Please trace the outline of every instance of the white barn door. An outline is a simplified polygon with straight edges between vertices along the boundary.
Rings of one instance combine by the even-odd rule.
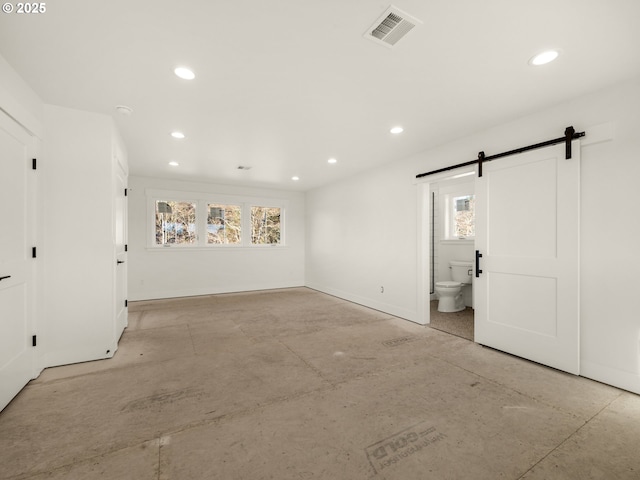
[[[476,249],[481,256],[478,260],[480,275],[474,278],[475,314],[475,342],[574,374],[580,373],[579,286],[580,142],[573,141],[571,159],[565,159],[565,145],[561,144],[512,156],[483,164],[483,176],[476,179]]]
[[[32,377],[34,370],[34,349],[32,345],[34,306],[34,270],[35,261],[32,257],[32,248],[34,244],[34,173],[32,169],[33,139],[15,122],[0,111],[0,203],[2,210],[0,229],[0,411],[4,408]]]

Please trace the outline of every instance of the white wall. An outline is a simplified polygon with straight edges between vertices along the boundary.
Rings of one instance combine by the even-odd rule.
[[[303,193],[244,187],[218,185],[154,178],[129,176],[129,268],[128,272],[129,300],[138,300],[303,286],[305,245],[304,228],[305,202]],[[279,199],[286,201],[285,220],[285,246],[272,247],[188,248],[149,248],[147,243],[152,220],[147,211],[146,190],[163,190],[260,198]]]
[[[354,178],[319,189],[307,192],[307,229],[306,282],[309,287],[409,319],[415,317],[416,303],[415,287],[416,275],[416,227],[415,211],[416,197],[415,188],[411,183],[411,171],[404,163],[390,168],[373,170]]]
[[[412,320],[417,322],[417,189],[414,183],[416,174],[457,163],[473,160],[481,149],[490,155],[563,135],[565,127],[572,125],[579,131],[586,130],[582,151],[581,196],[581,361],[582,375],[640,393],[640,320],[635,303],[638,287],[640,222],[633,208],[637,203],[638,180],[640,173],[640,78],[614,87],[579,98],[513,122],[472,135],[343,181],[307,193],[307,237],[306,276],[308,286]],[[380,293],[380,285],[385,285],[385,293]],[[613,137],[610,141],[593,141]]]
[[[42,139],[42,116],[43,102],[39,97],[22,79],[5,60],[4,57],[0,56],[0,107],[22,125],[36,136]]]

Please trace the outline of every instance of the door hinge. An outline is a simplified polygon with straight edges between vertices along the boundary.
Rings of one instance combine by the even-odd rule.
[[[125,300],[124,304],[125,302],[125,307],[128,307],[128,300]]]
[[[38,336],[34,335],[32,337],[32,347],[36,347],[37,343],[37,337]]]
[[[36,247],[32,247],[32,258],[36,258]]]
[[[35,170],[37,169],[37,160],[38,159],[34,158],[32,160],[32,169]]]
[[[128,250],[128,246],[126,243],[124,246],[124,251],[127,252]]]

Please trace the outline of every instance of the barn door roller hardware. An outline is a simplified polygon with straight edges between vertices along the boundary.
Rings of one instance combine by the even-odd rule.
[[[478,164],[478,176],[482,177],[482,169],[483,163],[500,158],[533,150],[561,143],[565,143],[565,158],[569,160],[572,156],[571,143],[574,140],[585,136],[585,132],[576,132],[573,126],[570,126],[565,129],[564,136],[554,139],[523,147],[505,152],[489,156],[485,156],[483,151],[479,152],[477,160],[462,163],[432,171],[416,175],[416,178],[421,178],[426,176],[451,170],[471,165]]]

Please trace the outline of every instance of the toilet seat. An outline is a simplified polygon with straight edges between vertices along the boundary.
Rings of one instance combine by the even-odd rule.
[[[438,287],[446,289],[453,289],[461,287],[463,285],[459,282],[451,281],[439,281],[441,282],[436,282],[436,287]]]

